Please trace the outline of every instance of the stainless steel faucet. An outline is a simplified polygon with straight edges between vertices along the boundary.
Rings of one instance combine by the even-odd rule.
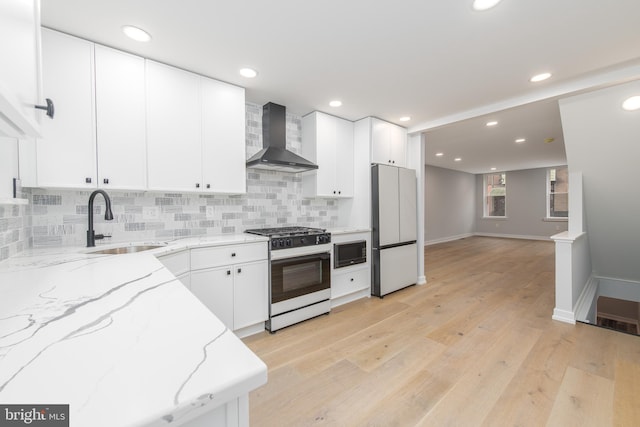
[[[96,190],[91,193],[88,204],[88,219],[87,242],[87,247],[95,247],[95,239],[102,239],[106,236],[100,234],[96,236],[93,226],[93,206],[95,197],[97,194],[101,194],[105,200],[106,207],[105,210],[105,220],[113,220],[113,214],[111,208],[111,202],[109,197],[107,193],[103,190]]]

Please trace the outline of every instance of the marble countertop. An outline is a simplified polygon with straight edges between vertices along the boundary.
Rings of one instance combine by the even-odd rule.
[[[267,367],[158,261],[156,256],[193,247],[265,241],[261,236],[239,235],[176,240],[159,249],[127,255],[98,255],[86,253],[87,248],[38,249],[25,252],[0,263],[0,401],[4,404],[70,404],[71,426],[150,426],[179,425],[266,383]]]

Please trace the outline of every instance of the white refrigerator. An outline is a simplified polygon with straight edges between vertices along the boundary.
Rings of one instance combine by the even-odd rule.
[[[417,189],[415,170],[380,164],[375,164],[371,166],[372,188],[372,256],[373,260],[372,277],[372,295],[381,297],[385,295],[416,283],[418,275],[417,266],[417,215],[416,211]]]

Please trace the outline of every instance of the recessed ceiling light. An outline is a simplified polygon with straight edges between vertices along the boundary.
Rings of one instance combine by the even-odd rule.
[[[258,74],[256,70],[249,68],[243,68],[239,70],[240,75],[246,78],[255,78],[257,75]]]
[[[329,105],[332,107],[338,107],[342,106],[342,102],[339,100],[334,100],[329,103]]]
[[[640,96],[632,96],[625,100],[622,105],[622,108],[628,111],[632,111],[639,110],[640,108]]]
[[[406,122],[411,120],[411,117],[407,116],[405,116],[398,119],[402,122]]]
[[[473,9],[479,11],[483,11],[491,8],[497,5],[501,0],[474,0],[473,5]]]
[[[515,143],[521,144],[527,141],[526,140],[525,138],[519,138],[515,140]]]
[[[151,35],[145,31],[137,27],[126,25],[121,28],[125,35],[134,40],[141,42],[147,42],[151,40]]]
[[[495,126],[499,123],[496,121],[490,121],[486,123],[486,126],[489,127]]]
[[[533,76],[533,77],[530,78],[530,82],[540,82],[545,80],[551,77],[551,73],[547,72],[543,73],[541,73]]]
[[[490,169],[491,171],[495,171],[498,169],[495,167],[491,167]]]
[[[435,154],[435,156],[440,157],[442,157],[444,154],[441,152],[439,152]]]
[[[462,160],[462,159],[458,157],[453,160],[456,162],[458,162]]]

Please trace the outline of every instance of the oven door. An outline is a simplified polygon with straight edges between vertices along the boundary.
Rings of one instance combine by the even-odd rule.
[[[277,259],[271,261],[271,304],[277,303],[330,289],[331,282],[330,277],[330,253],[327,252],[289,258]]]

